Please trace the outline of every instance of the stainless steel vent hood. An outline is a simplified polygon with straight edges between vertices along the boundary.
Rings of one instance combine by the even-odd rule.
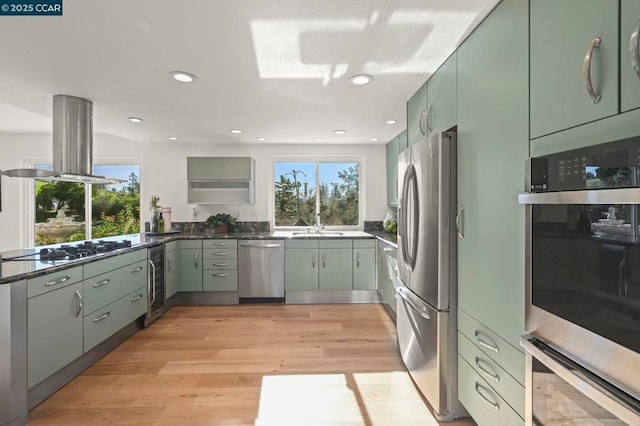
[[[2,171],[2,175],[13,177],[33,178],[38,180],[74,182],[100,184],[112,184],[124,182],[124,180],[107,178],[103,176],[92,175],[93,157],[92,113],[93,105],[91,101],[82,98],[65,95],[54,95],[53,100],[53,171],[38,169],[14,169]]]

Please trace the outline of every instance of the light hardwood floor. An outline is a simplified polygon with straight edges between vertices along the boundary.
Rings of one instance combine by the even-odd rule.
[[[403,365],[396,346],[394,325],[381,305],[246,305],[227,307],[176,307],[146,329],[139,332],[29,413],[29,425],[312,425],[379,425],[426,426],[438,424],[414,387]],[[447,425],[471,425],[466,420]]]

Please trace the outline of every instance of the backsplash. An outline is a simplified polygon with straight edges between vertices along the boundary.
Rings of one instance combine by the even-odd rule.
[[[172,229],[186,233],[197,234],[203,234],[213,229],[204,222],[172,222]],[[270,232],[270,222],[237,222],[236,228],[235,232],[242,233],[253,233]]]
[[[383,225],[383,221],[365,221],[364,224],[364,232],[373,232],[384,231]]]

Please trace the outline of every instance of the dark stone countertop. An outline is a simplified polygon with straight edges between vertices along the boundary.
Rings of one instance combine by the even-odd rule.
[[[397,241],[398,239],[397,234],[393,233],[389,233],[385,231],[369,231],[368,233],[374,236],[378,239],[396,248],[397,248]]]

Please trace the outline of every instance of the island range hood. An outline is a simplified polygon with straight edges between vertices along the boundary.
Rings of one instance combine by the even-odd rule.
[[[1,174],[6,176],[28,178],[47,181],[59,181],[98,184],[113,184],[125,182],[124,180],[107,178],[103,176],[92,175],[93,157],[92,102],[86,99],[65,95],[53,95],[53,171],[32,168],[12,169],[3,171]]]

